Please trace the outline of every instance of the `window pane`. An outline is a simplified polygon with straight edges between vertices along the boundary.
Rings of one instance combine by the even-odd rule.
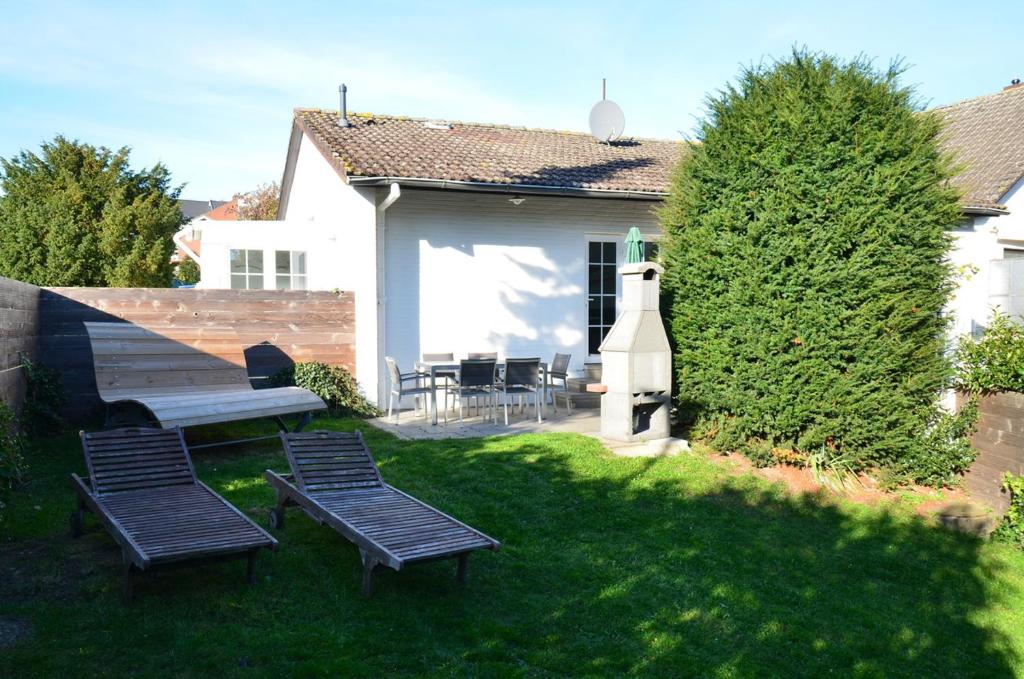
[[[275,251],[275,258],[276,274],[287,274],[291,272],[290,263],[290,253],[287,251]]]
[[[589,331],[588,354],[597,354],[602,338],[601,329],[597,327],[591,327]]]
[[[591,294],[600,294],[600,289],[601,267],[598,265],[589,265],[589,273],[588,292]]]
[[[588,258],[591,263],[596,263],[601,261],[601,242],[589,242],[589,247]]]
[[[231,273],[245,273],[245,250],[231,249],[230,252],[230,269]]]
[[[644,242],[644,256],[646,261],[655,261],[657,257],[658,251],[658,242]]]
[[[1003,259],[1020,259],[1024,258],[1024,250],[1013,249],[1005,248],[1003,251]]]
[[[263,289],[263,275],[249,275],[248,278],[248,289],[258,290]]]
[[[602,296],[602,323],[605,325],[610,325],[614,323],[615,319],[615,297],[611,296]]]
[[[248,272],[251,274],[258,273],[263,274],[263,252],[259,250],[248,250]]]
[[[292,260],[292,273],[299,274],[306,274],[306,252],[291,252]]]
[[[616,242],[606,242],[603,245],[604,253],[603,262],[610,264],[616,264]]]
[[[590,296],[588,303],[588,323],[591,325],[601,325],[601,304],[600,302],[601,298],[597,296]]]
[[[291,277],[287,275],[276,275],[276,290],[287,290],[291,289]]]
[[[602,268],[602,277],[603,281],[602,288],[602,294],[609,295],[614,295],[616,292],[616,270],[614,266],[604,265]]]
[[[233,274],[230,276],[231,282],[231,289],[246,289],[246,276],[239,274]]]
[[[292,289],[299,290],[307,290],[306,281],[306,276],[302,275],[296,275],[292,277]]]

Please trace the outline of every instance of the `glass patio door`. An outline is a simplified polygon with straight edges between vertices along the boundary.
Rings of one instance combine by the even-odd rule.
[[[588,242],[588,354],[593,356],[598,354],[598,348],[617,318],[616,317],[618,250],[618,241],[610,238],[605,240],[593,239]]]

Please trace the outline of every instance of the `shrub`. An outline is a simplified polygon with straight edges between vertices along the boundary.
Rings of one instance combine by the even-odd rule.
[[[198,283],[201,277],[199,265],[193,259],[186,257],[176,268],[175,276],[178,281],[184,284],[192,285]]]
[[[14,413],[7,405],[0,403],[0,520],[3,520],[4,510],[10,491],[20,483],[25,472],[24,449],[24,440],[19,430],[17,420]]]
[[[372,417],[379,415],[379,410],[367,400],[354,378],[344,367],[328,365],[320,362],[299,363],[280,371],[272,377],[271,382],[274,386],[297,386],[308,389],[316,394],[325,401],[331,414],[341,416]]]
[[[1017,476],[1007,472],[1003,478],[1003,486],[1010,494],[1010,506],[994,532],[993,537],[1016,545],[1024,549],[1024,476]]]
[[[962,337],[957,345],[956,358],[958,366],[958,388],[973,393],[985,393],[1003,391],[1024,392],[1024,328],[999,311],[994,311],[991,320],[982,336],[977,339],[967,336]]]
[[[951,246],[946,229],[961,220],[957,194],[947,186],[954,169],[939,147],[940,120],[919,112],[911,90],[898,85],[899,67],[880,72],[861,59],[843,63],[831,57],[796,51],[789,60],[743,71],[738,84],[709,99],[707,118],[700,124],[699,140],[681,160],[660,218],[665,234],[662,248],[680,407],[697,411],[697,431],[716,430],[719,438],[788,441],[805,454],[827,445],[856,468],[930,459],[928,435],[938,418],[937,397],[951,380],[951,366],[944,353],[946,323],[941,313],[953,284],[946,256]]]
[[[26,397],[20,413],[21,427],[26,434],[33,434],[61,429],[64,424],[59,412],[67,400],[60,375],[56,370],[34,362],[23,356],[22,361],[27,383]]]

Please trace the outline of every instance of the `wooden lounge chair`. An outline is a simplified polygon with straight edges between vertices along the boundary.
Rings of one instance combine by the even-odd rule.
[[[70,475],[77,498],[77,508],[71,515],[72,536],[78,537],[82,531],[84,511],[92,512],[122,548],[124,568],[123,594],[126,601],[132,601],[134,572],[188,560],[248,557],[247,580],[253,582],[255,554],[262,547],[276,548],[277,541],[237,509],[197,479],[180,429],[168,430],[129,428],[81,435],[89,476],[88,483],[75,474]]]
[[[280,416],[287,414],[303,414],[298,429],[307,422],[311,412],[326,409],[326,404],[311,391],[296,387],[254,389],[249,382],[242,344],[231,329],[205,328],[189,331],[189,336],[176,338],[169,336],[183,331],[167,328],[166,335],[128,323],[85,322],[92,349],[97,387],[100,397],[108,405],[108,425],[111,421],[109,408],[134,402],[142,406],[156,425],[166,429],[265,417],[273,417],[282,429],[286,428]]]
[[[451,558],[458,558],[457,576],[460,582],[466,582],[469,553],[479,549],[499,550],[499,542],[389,485],[384,482],[360,432],[349,433],[319,431],[308,433],[280,433],[293,475],[282,476],[268,469],[265,476],[277,492],[277,503],[270,516],[272,527],[283,527],[286,507],[292,505],[300,507],[317,522],[328,525],[359,548],[363,566],[362,595],[371,596],[373,571],[378,566],[386,566],[397,571],[412,563]]]

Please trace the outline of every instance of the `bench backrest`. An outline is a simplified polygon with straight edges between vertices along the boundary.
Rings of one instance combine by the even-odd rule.
[[[191,328],[162,328],[156,331],[128,323],[86,322],[85,326],[90,338],[98,391],[105,400],[118,400],[119,392],[148,392],[228,389],[233,388],[251,389],[247,371],[242,343],[233,330],[226,328],[195,327]]]
[[[281,436],[293,475],[299,488],[308,492],[383,486],[383,480],[361,433],[317,431],[313,432],[291,433],[282,432]]]
[[[180,429],[167,429],[126,428],[114,430],[90,433],[81,432],[81,438],[93,491],[98,494],[103,494],[196,483],[195,473]]]

